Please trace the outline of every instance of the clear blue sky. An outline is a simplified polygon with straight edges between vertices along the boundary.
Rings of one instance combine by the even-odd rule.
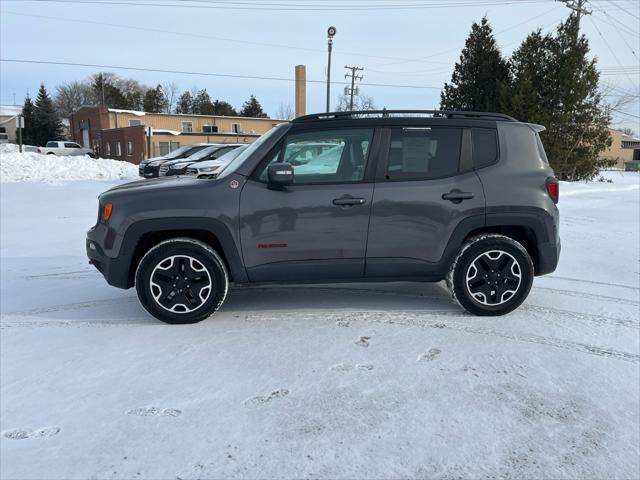
[[[324,80],[326,61],[326,30],[329,25],[337,26],[332,67],[332,81],[344,81],[344,64],[364,66],[364,84],[371,83],[427,86],[433,89],[361,86],[362,93],[373,96],[377,106],[392,108],[436,108],[441,86],[449,77],[472,23],[487,14],[504,54],[510,54],[531,30],[540,27],[549,32],[571,12],[564,4],[551,0],[109,0],[61,1],[0,0],[0,55],[5,58],[142,67],[174,70],[292,78],[295,64],[307,64],[307,79]],[[582,30],[590,40],[592,50],[605,74],[601,80],[611,87],[612,96],[627,91],[636,98],[623,108],[629,115],[615,114],[614,125],[630,127],[640,134],[639,72],[640,38],[640,0],[588,0],[586,7],[594,13],[583,18]],[[177,82],[181,89],[206,88],[213,98],[225,99],[237,107],[253,92],[269,114],[274,115],[280,103],[293,104],[293,83],[269,80],[239,79],[109,69],[117,74],[151,85],[169,80]],[[19,64],[2,62],[0,66],[0,104],[20,103],[27,92],[34,94],[42,81],[52,91],[57,83],[85,78],[99,68]],[[324,84],[308,84],[308,111],[324,110],[325,95]],[[334,105],[343,85],[332,85]],[[309,11],[310,6],[318,6],[318,10]]]

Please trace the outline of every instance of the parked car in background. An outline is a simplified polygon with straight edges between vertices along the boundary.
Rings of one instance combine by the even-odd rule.
[[[159,175],[160,166],[167,161],[186,158],[207,147],[213,144],[201,143],[199,144],[185,145],[174,150],[163,156],[155,157],[140,162],[139,167],[139,176],[146,178],[151,178],[158,177]]]
[[[199,178],[205,178],[212,179],[216,177],[227,165],[248,148],[249,145],[243,145],[228,152],[216,159],[193,163],[188,166],[185,175],[196,176]]]
[[[63,141],[48,141],[45,147],[41,147],[38,149],[38,153],[49,155],[65,156],[86,155],[90,156],[91,158],[95,158],[95,153],[92,149],[84,147],[75,142]]]
[[[160,176],[166,176],[181,175],[185,174],[188,166],[195,163],[211,160],[215,160],[220,157],[243,145],[241,144],[216,144],[205,148],[184,159],[179,159],[166,162],[160,166]]]

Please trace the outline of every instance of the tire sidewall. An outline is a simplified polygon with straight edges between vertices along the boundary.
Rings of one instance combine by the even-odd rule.
[[[224,264],[215,251],[205,243],[190,239],[183,238],[162,242],[147,252],[141,260],[136,271],[135,280],[135,285],[139,301],[146,310],[157,319],[170,324],[189,324],[199,322],[212,315],[218,309],[225,299],[228,287],[228,277]],[[175,255],[188,255],[198,260],[207,269],[213,284],[212,291],[205,303],[194,311],[186,313],[175,313],[162,308],[156,301],[151,291],[150,284],[150,278],[154,268],[166,258]]]
[[[466,310],[476,315],[489,316],[497,316],[506,314],[519,307],[527,297],[532,287],[534,274],[534,267],[530,257],[525,248],[519,243],[511,238],[499,235],[477,237],[466,244],[462,251],[456,260],[453,272],[452,284],[455,298]],[[521,283],[517,291],[511,298],[501,305],[484,305],[475,300],[468,291],[466,283],[466,274],[471,264],[480,254],[491,250],[501,250],[513,256],[519,264],[521,271]]]

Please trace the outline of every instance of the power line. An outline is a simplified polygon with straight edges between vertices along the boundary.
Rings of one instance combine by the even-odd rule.
[[[267,47],[289,49],[301,51],[318,52],[324,53],[325,49],[318,49],[281,44],[261,42],[208,35],[196,33],[175,31],[141,26],[122,24],[118,24],[88,20],[83,20],[68,18],[21,13],[3,10],[0,13],[26,17],[62,21],[83,24],[87,24],[134,30],[137,31],[145,31],[197,38],[209,39]],[[411,60],[400,57],[395,57],[375,55],[357,52],[346,52],[340,51],[339,54],[369,58],[392,60]],[[436,64],[449,65],[449,62],[429,61],[423,62]]]
[[[85,67],[105,69],[138,71],[177,74],[184,75],[207,76],[229,78],[260,80],[276,81],[295,82],[294,78],[245,75],[220,73],[187,71],[140,67],[134,67],[114,65],[91,64],[68,62],[61,62],[34,60],[0,58],[0,62],[13,63],[38,64],[64,66]],[[430,89],[441,90],[441,87],[418,85],[408,85],[375,83],[363,83],[362,85],[373,87],[404,88],[415,89]],[[313,83],[326,84],[326,80],[313,80],[307,79],[307,83]],[[342,82],[332,82],[330,83],[337,84]]]
[[[209,2],[205,4],[180,3],[159,3],[144,2],[140,0],[134,1],[110,0],[27,0],[33,2],[41,2],[75,4],[91,4],[166,7],[200,9],[254,10],[287,11],[352,11],[405,10],[449,8],[507,5],[547,2],[552,0],[481,0],[475,1],[469,0],[422,4],[400,5],[394,3],[390,4],[362,5],[299,5],[288,4],[281,6],[262,3],[247,4],[243,5],[239,2],[216,4]],[[178,2],[181,0],[170,0],[174,2]],[[3,0],[7,2],[16,0]]]
[[[634,14],[629,11],[625,8],[619,5],[615,2],[612,0],[610,0],[610,3],[615,6],[619,9],[631,16],[639,20],[640,20],[640,16]]]
[[[434,57],[447,53],[460,51],[460,47],[456,47],[422,57],[407,60],[403,60],[395,62],[379,64],[373,66],[389,66],[407,63],[420,63],[424,62],[429,63],[428,59]],[[495,35],[499,35],[545,15],[557,10],[557,8],[554,8],[543,13],[530,18],[520,23],[494,33]],[[511,45],[522,41],[519,39],[502,46],[505,46]],[[549,26],[556,23],[556,20],[550,24],[545,25],[543,28],[547,28]]]
[[[625,76],[628,78],[632,85],[635,85],[635,83],[624,69],[624,68],[618,58],[614,51],[604,36],[603,36],[594,19],[590,18],[591,22],[595,28],[597,32],[602,39],[606,46],[608,48],[616,62]]]

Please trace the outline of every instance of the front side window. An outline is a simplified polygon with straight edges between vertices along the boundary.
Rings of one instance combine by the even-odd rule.
[[[359,182],[363,180],[367,163],[369,148],[373,135],[373,129],[339,129],[332,130],[297,133],[288,135],[284,144],[279,147],[270,158],[269,162],[263,166],[259,174],[259,179],[265,182],[267,178],[267,168],[270,163],[279,162],[290,163],[294,170],[294,184],[340,183]]]
[[[69,142],[67,142],[64,144],[65,148],[81,148],[78,144]]]
[[[458,128],[436,127],[408,127],[404,128],[393,128],[392,133],[386,175],[387,180],[422,180],[447,177],[457,173],[459,166],[462,130]]]
[[[481,168],[493,164],[497,159],[498,153],[497,138],[496,131],[492,129],[474,128],[472,131],[472,149],[473,163],[475,168]]]

